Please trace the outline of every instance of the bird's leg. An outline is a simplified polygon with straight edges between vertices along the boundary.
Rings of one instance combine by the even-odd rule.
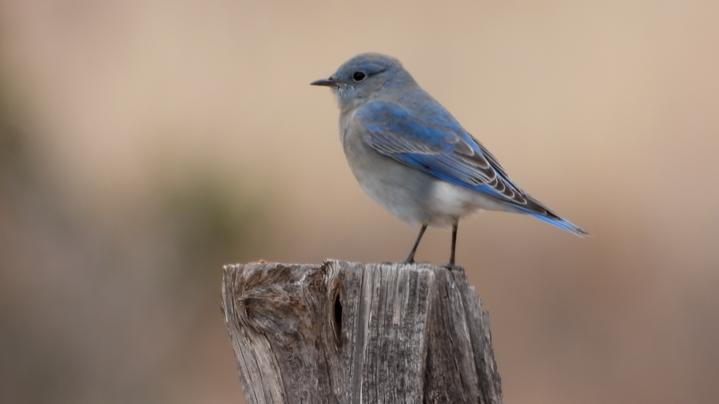
[[[458,225],[458,221],[453,224],[452,230],[451,247],[450,259],[449,262],[446,266],[448,269],[452,270],[456,269],[461,270],[463,269],[460,267],[455,265],[455,256],[456,244]]]
[[[401,263],[408,264],[414,263],[414,256],[419,244],[422,237],[428,225],[424,224],[423,224],[420,230],[416,240],[409,254],[405,260],[401,261]]]
[[[457,223],[453,224],[451,242],[451,251],[449,263],[450,266],[454,266],[455,262],[456,241],[457,237],[458,225],[458,221]]]

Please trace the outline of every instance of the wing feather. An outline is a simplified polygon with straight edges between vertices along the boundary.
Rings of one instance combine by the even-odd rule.
[[[371,101],[355,112],[369,134],[363,139],[375,150],[402,163],[424,171],[455,184],[519,205],[526,205],[528,201],[524,192],[511,182],[505,171],[494,156],[478,141],[470,135],[443,109],[432,114],[414,114],[395,103],[384,101]]]

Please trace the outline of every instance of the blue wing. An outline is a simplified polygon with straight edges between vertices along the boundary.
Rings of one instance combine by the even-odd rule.
[[[511,205],[522,212],[530,214],[559,227],[580,235],[588,233],[560,217],[511,182],[508,175],[493,155],[478,141],[465,131],[457,121],[440,105],[423,94],[417,94],[403,107],[393,102],[380,100],[370,101],[356,111],[356,115],[368,133],[364,140],[377,152],[451,183],[470,189]]]

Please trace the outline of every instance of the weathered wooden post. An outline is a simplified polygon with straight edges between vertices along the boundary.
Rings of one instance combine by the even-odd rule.
[[[463,272],[424,264],[363,264],[329,260],[320,265],[261,263],[225,266],[222,295],[225,320],[236,357],[245,394],[250,404],[281,403],[501,403],[500,379],[493,354],[487,313]]]

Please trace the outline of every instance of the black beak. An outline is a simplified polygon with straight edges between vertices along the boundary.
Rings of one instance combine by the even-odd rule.
[[[310,85],[321,86],[336,87],[336,83],[334,77],[330,77],[325,79],[321,79],[311,82]]]

